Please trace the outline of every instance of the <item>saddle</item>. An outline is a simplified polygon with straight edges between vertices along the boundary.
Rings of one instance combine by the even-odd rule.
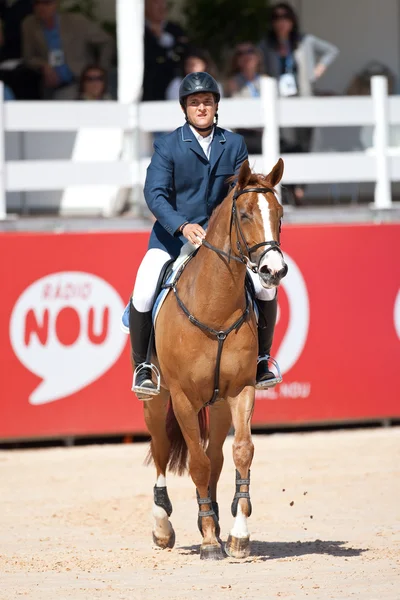
[[[180,275],[190,260],[194,257],[199,249],[188,243],[184,245],[177,259],[172,258],[164,264],[158,279],[155,296],[155,300],[152,311],[153,325],[155,325],[158,314],[164,301],[171,289],[173,284]],[[255,313],[258,322],[259,312],[255,295],[254,285],[249,272],[246,272],[245,285],[246,293]],[[129,334],[129,302],[122,316],[121,329],[127,334]]]
[[[165,299],[172,288],[174,283],[180,276],[185,268],[192,258],[196,255],[198,248],[196,248],[193,252],[187,255],[184,260],[178,263],[179,259],[172,259],[165,264],[160,274],[157,284],[155,299],[152,311],[153,325],[155,326],[158,314]],[[248,271],[247,270],[245,280],[245,288],[249,301],[252,305],[258,322],[259,313],[253,281]]]

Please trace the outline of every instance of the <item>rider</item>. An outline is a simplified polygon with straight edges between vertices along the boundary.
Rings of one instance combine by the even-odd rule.
[[[145,388],[154,393],[157,389],[152,379],[152,371],[150,367],[137,368],[145,362],[152,325],[152,311],[158,278],[163,266],[171,257],[176,258],[186,241],[199,245],[206,235],[204,228],[213,210],[227,195],[229,187],[226,181],[228,177],[237,174],[241,165],[248,155],[246,146],[242,136],[217,127],[220,92],[217,82],[207,72],[195,72],[186,76],[180,85],[179,100],[187,122],[172,133],[158,138],[154,143],[155,150],[148,168],[144,190],[146,202],[156,219],[151,235],[147,252],[138,270],[134,289],[129,308],[129,326],[134,363],[137,370],[133,392]],[[276,289],[266,289],[261,286],[258,276],[251,272],[259,308],[264,318],[260,318],[258,331],[259,357],[269,356],[273,337],[277,311]],[[257,368],[256,387],[261,388],[268,387],[268,381],[276,377],[268,368],[268,360],[259,361]]]

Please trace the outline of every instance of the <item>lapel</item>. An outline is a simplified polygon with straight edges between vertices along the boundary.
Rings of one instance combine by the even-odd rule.
[[[215,167],[225,149],[226,139],[223,132],[220,128],[216,127],[214,133],[213,139],[211,143],[211,148],[210,159],[211,171]]]
[[[195,152],[202,162],[204,164],[208,164],[208,161],[199,143],[195,137],[192,131],[187,123],[181,128],[181,137],[182,141],[191,151]]]

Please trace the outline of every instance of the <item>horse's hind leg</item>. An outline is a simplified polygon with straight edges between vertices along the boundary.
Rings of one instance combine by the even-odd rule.
[[[206,453],[210,461],[211,468],[209,489],[213,508],[219,521],[219,510],[217,500],[217,486],[223,465],[224,460],[223,451],[223,445],[230,428],[232,421],[231,413],[229,405],[225,400],[223,400],[210,407],[209,412],[210,416],[209,421],[209,441]]]
[[[197,490],[197,499],[199,507],[198,520],[198,526],[203,538],[202,544],[200,548],[200,559],[219,560],[225,558],[217,537],[219,533],[219,525],[209,495],[209,488],[211,468],[210,461],[203,448],[198,415],[186,395],[180,390],[171,390],[174,412],[185,440],[189,454],[189,471]]]
[[[236,468],[236,491],[231,508],[232,514],[235,518],[234,526],[231,530],[225,549],[228,555],[234,558],[246,558],[250,553],[250,539],[247,522],[252,510],[249,491],[250,481],[250,467],[253,459],[254,449],[251,437],[251,419],[253,411],[255,394],[254,387],[248,386],[235,398],[229,399],[235,431],[233,447],[233,457]]]
[[[153,536],[153,540],[156,545],[161,548],[172,548],[175,543],[175,533],[169,518],[172,512],[172,506],[167,492],[166,481],[166,471],[169,458],[170,448],[170,443],[166,431],[166,417],[169,398],[169,392],[162,389],[160,394],[149,401],[144,403],[144,412],[146,424],[151,435],[151,454],[156,467],[156,483],[154,487],[154,499],[152,511],[154,519]]]

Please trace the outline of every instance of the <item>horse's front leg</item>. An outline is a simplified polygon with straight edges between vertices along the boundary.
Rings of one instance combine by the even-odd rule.
[[[172,506],[168,494],[166,484],[166,471],[170,453],[170,442],[167,435],[166,428],[166,419],[169,394],[166,390],[162,389],[159,395],[144,403],[144,413],[146,424],[151,435],[151,447],[150,451],[156,467],[156,483],[153,490],[154,498],[152,512],[154,520],[153,532],[153,542],[160,548],[164,549],[173,547],[175,543],[175,533],[169,518],[172,512]]]
[[[204,423],[201,419],[184,392],[179,389],[171,390],[174,412],[185,440],[189,454],[189,469],[190,475],[196,487],[199,510],[198,515],[198,526],[203,539],[200,549],[200,559],[223,560],[224,556],[219,540],[219,524],[214,509],[209,488],[211,469],[210,461],[204,450],[202,442],[205,438],[205,428]],[[201,431],[200,422],[202,422],[203,436]]]
[[[210,461],[211,470],[209,490],[213,509],[219,521],[219,509],[217,499],[217,486],[222,469],[224,460],[223,451],[223,445],[232,423],[232,419],[229,405],[225,400],[221,400],[209,408],[209,441],[206,453]]]
[[[237,397],[229,399],[235,433],[233,445],[233,457],[236,469],[236,490],[231,508],[232,514],[235,518],[234,524],[225,547],[226,553],[233,558],[246,558],[250,553],[250,538],[247,521],[252,512],[249,489],[250,485],[250,469],[254,452],[254,447],[251,437],[251,420],[254,407],[255,391],[253,386],[247,386]]]

